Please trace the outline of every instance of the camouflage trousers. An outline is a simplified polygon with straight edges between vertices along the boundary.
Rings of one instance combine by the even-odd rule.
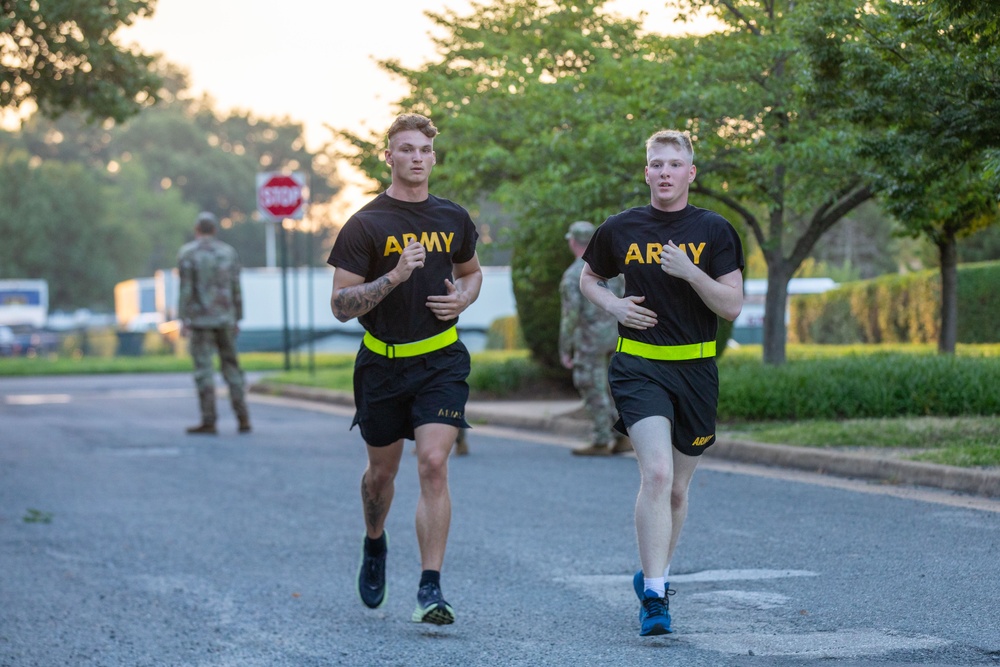
[[[619,417],[611,395],[607,377],[609,361],[609,354],[584,354],[576,353],[573,360],[573,383],[584,402],[585,408],[593,421],[591,444],[607,444],[613,438],[613,426]]]
[[[239,365],[236,347],[235,327],[225,327],[221,328],[191,328],[189,348],[195,365],[194,377],[198,395],[203,424],[215,424],[217,417],[213,361],[215,353],[218,352],[222,376],[228,386],[231,405],[237,418],[241,423],[247,422],[249,418],[245,395],[245,377]]]

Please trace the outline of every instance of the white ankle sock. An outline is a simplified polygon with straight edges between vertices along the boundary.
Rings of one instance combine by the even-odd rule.
[[[651,590],[656,593],[658,597],[664,597],[665,593],[665,582],[663,577],[655,578],[644,577],[644,590]]]

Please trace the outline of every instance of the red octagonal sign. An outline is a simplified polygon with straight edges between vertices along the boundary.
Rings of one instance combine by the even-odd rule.
[[[304,181],[301,174],[262,173],[257,176],[257,197],[258,209],[262,215],[274,220],[280,220],[286,218],[302,219],[305,200],[303,191]]]

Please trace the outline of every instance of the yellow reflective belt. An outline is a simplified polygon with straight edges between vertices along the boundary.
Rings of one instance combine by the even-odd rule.
[[[679,361],[714,357],[716,353],[716,341],[683,345],[664,346],[645,343],[619,337],[617,347],[617,351],[654,360]]]
[[[446,331],[426,339],[407,343],[389,344],[380,341],[366,331],[363,339],[363,344],[374,353],[390,358],[414,357],[441,349],[450,345],[458,340],[457,328],[453,326]]]

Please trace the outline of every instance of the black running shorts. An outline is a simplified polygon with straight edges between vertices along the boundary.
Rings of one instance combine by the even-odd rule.
[[[376,354],[362,344],[356,359],[354,377],[354,393],[356,412],[352,426],[358,425],[366,444],[375,447],[387,446],[401,439],[415,439],[415,428],[428,423],[445,423],[461,428],[470,428],[465,418],[465,408],[469,393],[467,380],[470,370],[470,358],[467,349],[460,340],[442,349],[421,356],[392,359]]]
[[[626,434],[628,428],[646,417],[661,416],[670,420],[672,445],[681,453],[691,456],[700,456],[715,440],[718,394],[718,372],[714,359],[685,362],[658,361],[619,352],[613,355],[609,367],[608,376],[611,389],[620,418],[614,427],[617,431]]]

